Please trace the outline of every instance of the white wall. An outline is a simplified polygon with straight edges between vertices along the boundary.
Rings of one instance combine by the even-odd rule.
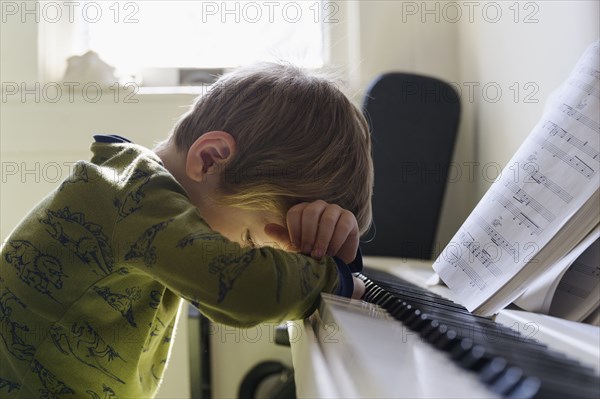
[[[515,23],[515,9],[508,9],[514,2],[501,2],[503,17],[496,23],[486,21],[480,13],[476,14],[473,24],[464,19],[459,26],[460,82],[476,82],[480,85],[474,96],[474,101],[468,101],[464,92],[463,103],[466,107],[465,117],[475,138],[477,159],[480,164],[480,178],[477,187],[477,197],[481,197],[489,186],[491,179],[481,178],[485,165],[505,165],[541,116],[545,100],[567,77],[586,47],[600,37],[599,18],[599,1],[538,1],[518,3],[520,12]],[[492,84],[502,89],[502,94],[496,103]],[[490,90],[486,99],[481,89],[488,83]],[[488,170],[491,178],[495,167],[491,166]],[[490,8],[489,21],[495,19]],[[515,97],[517,86],[521,92]]]
[[[433,23],[423,22],[420,13],[420,2],[382,1],[353,1],[337,2],[341,5],[340,22],[335,28],[335,32],[333,49],[334,53],[333,62],[341,63],[348,76],[348,81],[356,103],[360,104],[365,91],[371,80],[383,73],[397,71],[417,73],[434,77],[451,82],[459,82],[459,49],[457,24],[447,23],[435,23],[435,19],[430,17]],[[455,183],[448,186],[444,207],[442,211],[437,241],[439,250],[448,242],[472,208],[475,200],[473,183],[465,179],[456,179]],[[454,157],[454,162],[460,165],[475,158],[472,133],[461,121]],[[414,4],[418,9],[415,15]]]

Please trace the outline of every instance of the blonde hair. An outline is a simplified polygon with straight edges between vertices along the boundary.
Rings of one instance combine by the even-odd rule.
[[[373,169],[369,128],[363,115],[336,86],[334,82],[322,75],[292,66],[270,63],[262,63],[249,67],[243,67],[222,76],[206,94],[198,98],[194,105],[176,124],[170,138],[180,151],[187,151],[199,136],[208,131],[226,131],[235,138],[238,150],[231,161],[222,168],[219,191],[222,204],[246,209],[274,211],[283,216],[291,206],[300,202],[310,202],[318,199],[337,204],[356,215],[361,235],[368,230],[372,219],[371,201],[373,182]]]

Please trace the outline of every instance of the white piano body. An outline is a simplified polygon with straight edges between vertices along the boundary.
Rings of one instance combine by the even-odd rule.
[[[445,352],[439,351],[377,306],[361,301],[351,301],[332,296],[324,295],[324,306],[310,318],[304,321],[289,322],[288,329],[291,344],[297,394],[301,398],[490,398],[499,397],[478,381],[477,374],[463,369],[454,363]],[[495,317],[496,321],[544,344],[595,369],[596,373],[600,373],[600,328],[517,310],[503,310]],[[452,300],[452,293],[443,286],[429,286],[425,283],[433,274],[430,261],[366,257],[365,265],[383,270]]]

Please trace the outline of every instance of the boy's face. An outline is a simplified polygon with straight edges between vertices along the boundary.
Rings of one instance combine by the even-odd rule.
[[[281,226],[286,226],[281,217],[269,212],[247,210],[229,206],[212,207],[212,208],[203,212],[201,216],[210,226],[214,230],[218,232],[230,240],[238,243],[243,246],[260,247],[265,246],[269,246],[281,249],[286,249],[287,245],[266,233],[264,228],[268,224],[277,224]]]

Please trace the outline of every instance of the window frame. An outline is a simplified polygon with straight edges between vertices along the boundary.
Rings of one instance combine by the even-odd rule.
[[[82,42],[72,39],[85,32],[84,22],[76,19],[72,23],[66,18],[62,18],[58,21],[51,22],[41,18],[39,23],[38,36],[38,71],[41,82],[59,82],[63,80],[67,65],[66,60],[74,54],[79,55],[88,50]],[[327,7],[331,3],[336,5],[336,17],[333,23],[322,23],[323,57],[325,68],[335,65],[345,65],[353,53],[350,47],[357,42],[348,40],[357,38],[358,15],[357,17],[358,1],[337,1],[315,0],[321,2],[323,7]],[[181,87],[210,85],[220,73],[227,72],[227,68],[183,68],[143,68],[142,72],[149,78],[140,86],[152,88],[178,88],[175,92],[181,92]],[[356,66],[351,69],[343,68],[335,68],[343,81],[349,80],[351,74],[355,74],[360,67]]]

